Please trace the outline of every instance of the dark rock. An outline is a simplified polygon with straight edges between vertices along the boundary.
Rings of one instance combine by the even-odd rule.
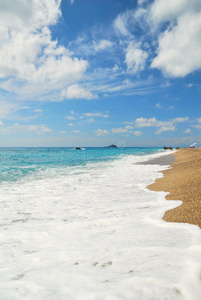
[[[177,150],[178,150],[181,148],[179,147],[174,148]]]
[[[112,144],[107,147],[114,148],[119,148],[115,145]]]
[[[163,147],[164,150],[173,150],[173,148],[171,147]]]

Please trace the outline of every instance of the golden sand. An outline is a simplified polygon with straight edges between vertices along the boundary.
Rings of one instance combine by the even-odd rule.
[[[164,177],[156,180],[156,182],[148,187],[150,190],[157,191],[163,191],[171,193],[166,196],[166,200],[180,200],[184,203],[180,206],[167,212],[166,213],[163,219],[169,222],[177,222],[188,223],[198,225],[201,229],[201,148],[197,149],[188,149],[181,149],[173,154],[176,159],[171,165],[170,169],[163,171]]]

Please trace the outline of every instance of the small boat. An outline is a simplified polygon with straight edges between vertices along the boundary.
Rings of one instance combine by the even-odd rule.
[[[77,147],[76,146],[75,150],[85,150],[85,148]]]

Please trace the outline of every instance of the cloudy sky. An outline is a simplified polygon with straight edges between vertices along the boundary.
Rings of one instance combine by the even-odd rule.
[[[195,0],[60,0],[0,0],[0,146],[103,146],[113,143],[117,144],[122,141],[128,146],[186,146],[193,142],[201,142],[201,0]]]

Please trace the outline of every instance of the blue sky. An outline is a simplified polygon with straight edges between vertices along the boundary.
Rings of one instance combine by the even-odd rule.
[[[168,0],[62,0],[17,0],[0,1],[0,146],[104,146],[112,143],[117,144],[123,141],[126,146],[187,146],[194,142],[201,143],[201,81],[201,0]]]

